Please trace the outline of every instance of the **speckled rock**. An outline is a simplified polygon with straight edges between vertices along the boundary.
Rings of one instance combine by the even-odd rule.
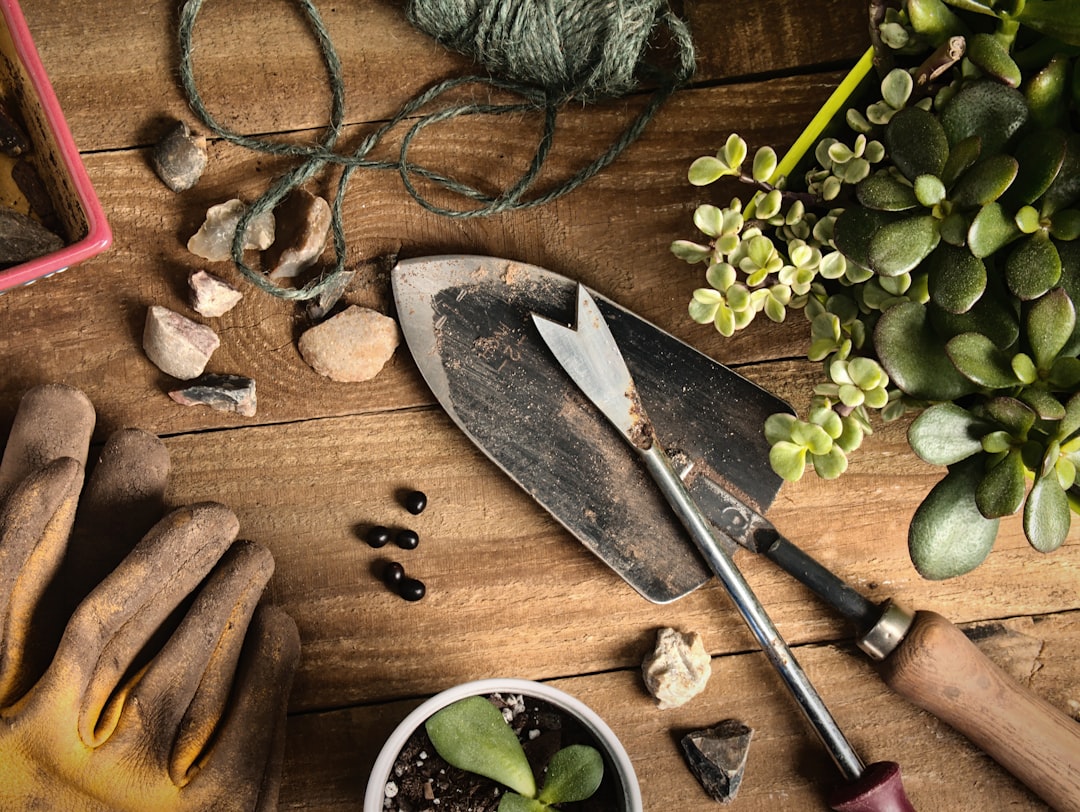
[[[711,674],[711,659],[699,635],[695,632],[683,634],[672,628],[664,628],[658,631],[654,650],[643,660],[642,671],[647,690],[658,700],[659,709],[676,708],[686,703],[703,690]]]
[[[194,254],[211,261],[223,261],[231,258],[232,243],[240,219],[247,208],[240,199],[233,199],[209,208],[203,225],[187,242],[188,250]],[[275,222],[273,212],[267,211],[252,220],[248,225],[245,235],[244,249],[265,250],[274,242]]]
[[[176,378],[187,380],[195,378],[202,374],[209,359],[220,343],[218,336],[211,328],[197,323],[167,308],[155,305],[148,309],[143,336],[143,347],[149,359],[162,371]]]
[[[193,135],[185,122],[177,121],[162,140],[156,145],[152,155],[152,161],[155,171],[166,186],[177,193],[193,187],[201,177],[206,167],[208,160],[205,137]]]
[[[219,317],[233,308],[243,297],[243,293],[228,283],[204,270],[195,270],[189,275],[188,282],[191,289],[191,307],[201,315],[208,317]]]
[[[331,224],[331,209],[326,200],[303,189],[294,189],[275,210],[276,231],[274,243],[263,253],[263,268],[274,279],[295,277],[315,263],[325,248]]]
[[[63,248],[64,243],[60,236],[45,228],[33,218],[0,205],[0,267],[27,261]]]
[[[370,309],[354,305],[324,322],[309,329],[299,339],[299,350],[305,361],[317,372],[335,381],[348,382],[366,381],[376,376],[393,354],[400,341],[399,331],[395,320]]]

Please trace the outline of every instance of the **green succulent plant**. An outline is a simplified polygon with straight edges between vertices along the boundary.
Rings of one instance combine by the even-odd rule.
[[[473,696],[454,702],[431,716],[425,724],[426,732],[439,755],[452,766],[489,778],[507,787],[500,800],[498,812],[549,812],[558,804],[583,800],[592,796],[599,787],[603,777],[603,759],[596,749],[586,745],[571,745],[556,752],[548,762],[542,787],[538,788],[532,769],[520,742],[500,711],[484,696]]]
[[[809,359],[822,363],[825,380],[815,386],[806,418],[774,414],[765,424],[774,471],[794,481],[810,466],[824,479],[839,477],[877,418],[887,421],[917,411],[907,436],[914,453],[949,470],[912,517],[908,540],[912,561],[925,578],[948,578],[970,571],[989,555],[1001,518],[1022,510],[1024,531],[1033,548],[1046,553],[1063,544],[1080,501],[1076,470],[1080,465],[1080,326],[1075,305],[1080,300],[1080,0],[908,0],[873,17],[879,83],[860,105],[837,114],[851,134],[831,132],[814,143],[797,175],[778,174],[775,151],[761,147],[747,168],[750,148],[734,133],[716,155],[695,159],[687,176],[698,187],[732,176],[753,189],[751,199],[697,207],[694,222],[706,240],[678,240],[671,251],[685,262],[706,264],[705,286],[693,292],[689,316],[727,336],[750,325],[759,312],[779,323],[791,309],[802,309],[810,324]]]

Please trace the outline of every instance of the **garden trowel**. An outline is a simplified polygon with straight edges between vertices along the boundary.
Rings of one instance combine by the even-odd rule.
[[[401,261],[391,274],[398,317],[413,358],[442,407],[474,443],[575,536],[647,599],[661,604],[684,596],[713,575],[636,453],[552,357],[533,322],[532,313],[566,325],[575,321],[578,283],[530,264],[481,256],[443,256]],[[781,484],[768,462],[769,446],[760,429],[767,415],[789,408],[763,389],[607,299],[593,294],[598,314],[605,320],[653,423],[664,427],[662,442],[678,475],[728,555],[739,546],[770,558],[852,623],[860,648],[878,662],[879,671],[889,687],[955,727],[1057,809],[1080,810],[1080,724],[1021,686],[985,658],[957,627],[932,612],[910,612],[891,600],[875,605],[786,539],[764,516]]]

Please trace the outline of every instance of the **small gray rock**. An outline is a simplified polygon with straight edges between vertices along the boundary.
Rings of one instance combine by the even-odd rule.
[[[205,137],[192,135],[186,123],[178,120],[167,134],[156,146],[152,154],[153,166],[160,179],[173,191],[180,192],[192,188],[202,176],[208,161]]]
[[[371,379],[378,373],[393,354],[400,340],[397,324],[394,320],[371,309],[354,305],[324,322],[309,329],[299,339],[299,349],[305,361],[317,372],[335,381],[358,382]]]
[[[209,359],[220,343],[218,336],[211,328],[197,323],[167,308],[155,305],[149,308],[144,328],[143,347],[149,359],[165,373],[183,380],[195,379],[202,374]]]
[[[188,282],[192,292],[191,297],[191,307],[201,315],[208,317],[219,317],[233,308],[243,297],[243,293],[228,283],[204,270],[197,270],[189,274]]]
[[[60,249],[64,244],[63,239],[30,217],[0,205],[0,267],[8,266],[28,261]]]
[[[752,729],[738,720],[728,719],[713,727],[688,733],[681,739],[680,744],[690,768],[708,794],[716,801],[726,804],[735,799],[742,781],[746,765],[748,752],[753,733]]]
[[[257,404],[255,380],[234,374],[204,374],[188,386],[169,391],[169,396],[178,403],[185,406],[204,405],[220,411],[233,412],[249,417],[256,415]]]
[[[289,278],[295,277],[315,263],[324,250],[331,225],[331,209],[326,200],[303,189],[294,189],[275,210],[275,241],[263,254],[263,267],[272,279]]]

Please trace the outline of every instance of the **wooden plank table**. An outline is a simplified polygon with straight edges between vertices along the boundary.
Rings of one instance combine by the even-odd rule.
[[[501,674],[552,681],[591,704],[621,736],[637,769],[647,810],[713,808],[677,752],[676,733],[736,716],[758,729],[736,810],[819,809],[833,772],[719,588],[712,584],[669,606],[649,605],[589,554],[468,442],[435,403],[403,345],[374,381],[336,384],[311,371],[295,347],[305,321],[295,306],[248,287],[239,307],[214,322],[223,342],[209,369],[250,375],[258,382],[259,414],[245,418],[176,405],[164,393],[169,382],[140,350],[146,307],[157,303],[186,313],[186,274],[201,263],[184,248],[209,206],[232,197],[255,199],[286,163],[213,140],[208,171],[197,187],[180,195],[165,189],[149,167],[150,148],[172,117],[199,126],[177,84],[177,2],[23,0],[23,10],[114,232],[112,250],[58,276],[0,296],[0,426],[5,435],[23,391],[56,380],[84,389],[98,408],[97,441],[119,426],[138,425],[164,437],[174,460],[170,502],[219,499],[239,513],[243,535],[269,546],[278,565],[267,596],[297,619],[304,651],[291,698],[282,809],[357,810],[380,741],[423,698],[460,681]],[[689,321],[685,306],[700,274],[669,255],[669,242],[692,234],[691,212],[708,195],[686,184],[686,167],[737,129],[753,145],[788,145],[868,43],[863,0],[785,3],[780,0],[686,0],[700,62],[693,85],[677,93],[624,156],[577,191],[537,210],[455,221],[422,211],[392,173],[358,173],[343,204],[351,262],[362,269],[344,298],[392,314],[388,275],[373,259],[386,254],[485,253],[537,264],[580,280],[800,406],[806,402],[814,368],[801,358],[806,328],[800,316],[781,326],[757,325],[731,341]],[[1015,518],[1006,520],[990,560],[969,576],[938,584],[921,580],[906,557],[906,528],[913,509],[942,474],[910,454],[901,423],[875,431],[838,484],[813,479],[783,486],[769,516],[784,532],[871,596],[895,596],[967,625],[987,653],[1031,689],[1074,716],[1080,712],[1080,532],[1050,557],[1031,551]],[[835,619],[769,563],[745,558],[744,571],[855,746],[867,759],[900,761],[911,798],[920,810],[1045,808],[1025,788],[953,731],[886,690]],[[329,96],[318,52],[295,4],[282,0],[208,2],[197,27],[197,80],[212,110],[236,130],[313,142],[326,122]],[[356,143],[416,92],[438,80],[471,71],[469,64],[409,26],[397,2],[317,0],[343,65],[348,98],[344,144]],[[536,119],[525,117],[455,122],[423,137],[415,155],[481,183],[504,181],[523,169],[539,131]],[[659,626],[698,631],[714,657],[708,691],[678,710],[658,711],[642,686],[638,666]],[[387,592],[371,571],[380,556],[356,537],[358,525],[403,521],[394,492],[420,486],[431,498],[427,512],[409,521],[423,539],[408,565],[430,588],[426,600],[409,605]],[[644,103],[645,92],[620,101],[566,110],[546,178],[555,183],[598,154]],[[244,285],[229,262],[208,269]],[[332,171],[312,188],[332,195]]]

